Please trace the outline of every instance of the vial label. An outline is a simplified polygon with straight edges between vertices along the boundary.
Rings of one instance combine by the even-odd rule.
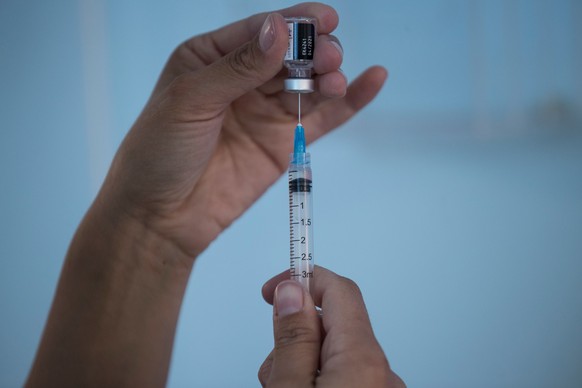
[[[288,48],[284,59],[285,61],[298,60],[313,60],[313,55],[315,35],[315,25],[308,23],[289,22],[287,23],[288,29]]]

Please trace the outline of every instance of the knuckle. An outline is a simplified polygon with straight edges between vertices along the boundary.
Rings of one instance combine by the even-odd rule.
[[[178,99],[184,97],[184,95],[190,93],[191,89],[191,81],[192,75],[189,73],[185,73],[176,77],[170,84],[167,88],[166,91],[167,96],[171,98],[176,98]]]
[[[253,49],[248,45],[235,50],[232,53],[225,57],[226,62],[229,67],[234,73],[237,76],[241,78],[251,78],[256,71],[257,65],[255,58],[251,51]]]
[[[197,38],[183,42],[176,47],[170,55],[168,61],[166,68],[172,75],[177,76],[184,73],[196,70],[196,69],[208,64],[209,59],[204,49],[200,47],[202,44],[202,39],[198,36]]]
[[[169,62],[173,64],[179,64],[183,63],[183,61],[188,55],[190,51],[190,50],[185,42],[180,44],[174,49],[169,58]]]
[[[275,340],[275,347],[279,349],[300,344],[319,344],[319,339],[318,335],[315,330],[309,327],[303,326],[296,326],[282,329],[277,332]]]
[[[341,276],[340,279],[341,282],[344,287],[345,288],[351,293],[355,295],[360,296],[362,295],[360,288],[355,281],[346,277]]]
[[[216,112],[220,112],[222,104],[216,101],[212,98],[217,94],[217,90],[210,90],[208,82],[200,72],[188,72],[179,75],[175,78],[164,91],[160,101],[160,107],[167,111],[174,113],[185,113],[191,116],[196,116],[198,120],[207,120],[216,116]],[[195,106],[196,110],[191,109]]]

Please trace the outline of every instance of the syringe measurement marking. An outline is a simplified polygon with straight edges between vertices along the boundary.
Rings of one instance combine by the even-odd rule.
[[[291,258],[290,263],[290,275],[292,278],[300,276],[300,275],[295,273],[296,271],[294,257],[293,255],[295,254],[294,241],[294,229],[291,225],[290,238],[291,236],[290,247]],[[290,221],[292,224],[293,218],[293,212],[291,208],[292,207],[293,199],[291,194],[289,195],[290,211]]]
[[[295,196],[290,194],[289,198],[290,214],[290,254],[290,276],[293,278],[313,279],[313,272],[308,270],[300,270],[304,265],[303,263],[310,263],[313,259],[312,253],[310,253],[297,252],[297,250],[302,251],[307,247],[307,239],[305,233],[309,234],[312,226],[312,221],[311,217],[304,217],[306,209],[303,201],[299,200]],[[297,174],[291,175],[298,172],[297,170],[289,170],[289,183],[293,182],[297,178]],[[299,230],[294,230],[298,224]],[[299,253],[301,256],[295,256]],[[294,236],[298,234],[297,238]]]

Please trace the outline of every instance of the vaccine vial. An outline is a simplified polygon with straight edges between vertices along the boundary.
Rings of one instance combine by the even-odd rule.
[[[284,64],[288,69],[288,77],[285,81],[285,91],[292,93],[309,93],[314,91],[314,80],[312,79],[313,57],[315,47],[316,33],[316,19],[308,17],[291,17],[286,19],[288,30],[288,48],[284,60]]]

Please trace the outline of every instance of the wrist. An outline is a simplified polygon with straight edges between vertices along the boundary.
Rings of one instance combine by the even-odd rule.
[[[77,248],[88,247],[92,250],[107,251],[106,255],[121,267],[129,268],[146,273],[162,273],[188,277],[192,268],[195,257],[187,254],[173,241],[165,236],[156,228],[149,225],[146,218],[137,217],[129,204],[116,200],[101,192],[97,197],[85,216],[74,237],[68,256]]]

